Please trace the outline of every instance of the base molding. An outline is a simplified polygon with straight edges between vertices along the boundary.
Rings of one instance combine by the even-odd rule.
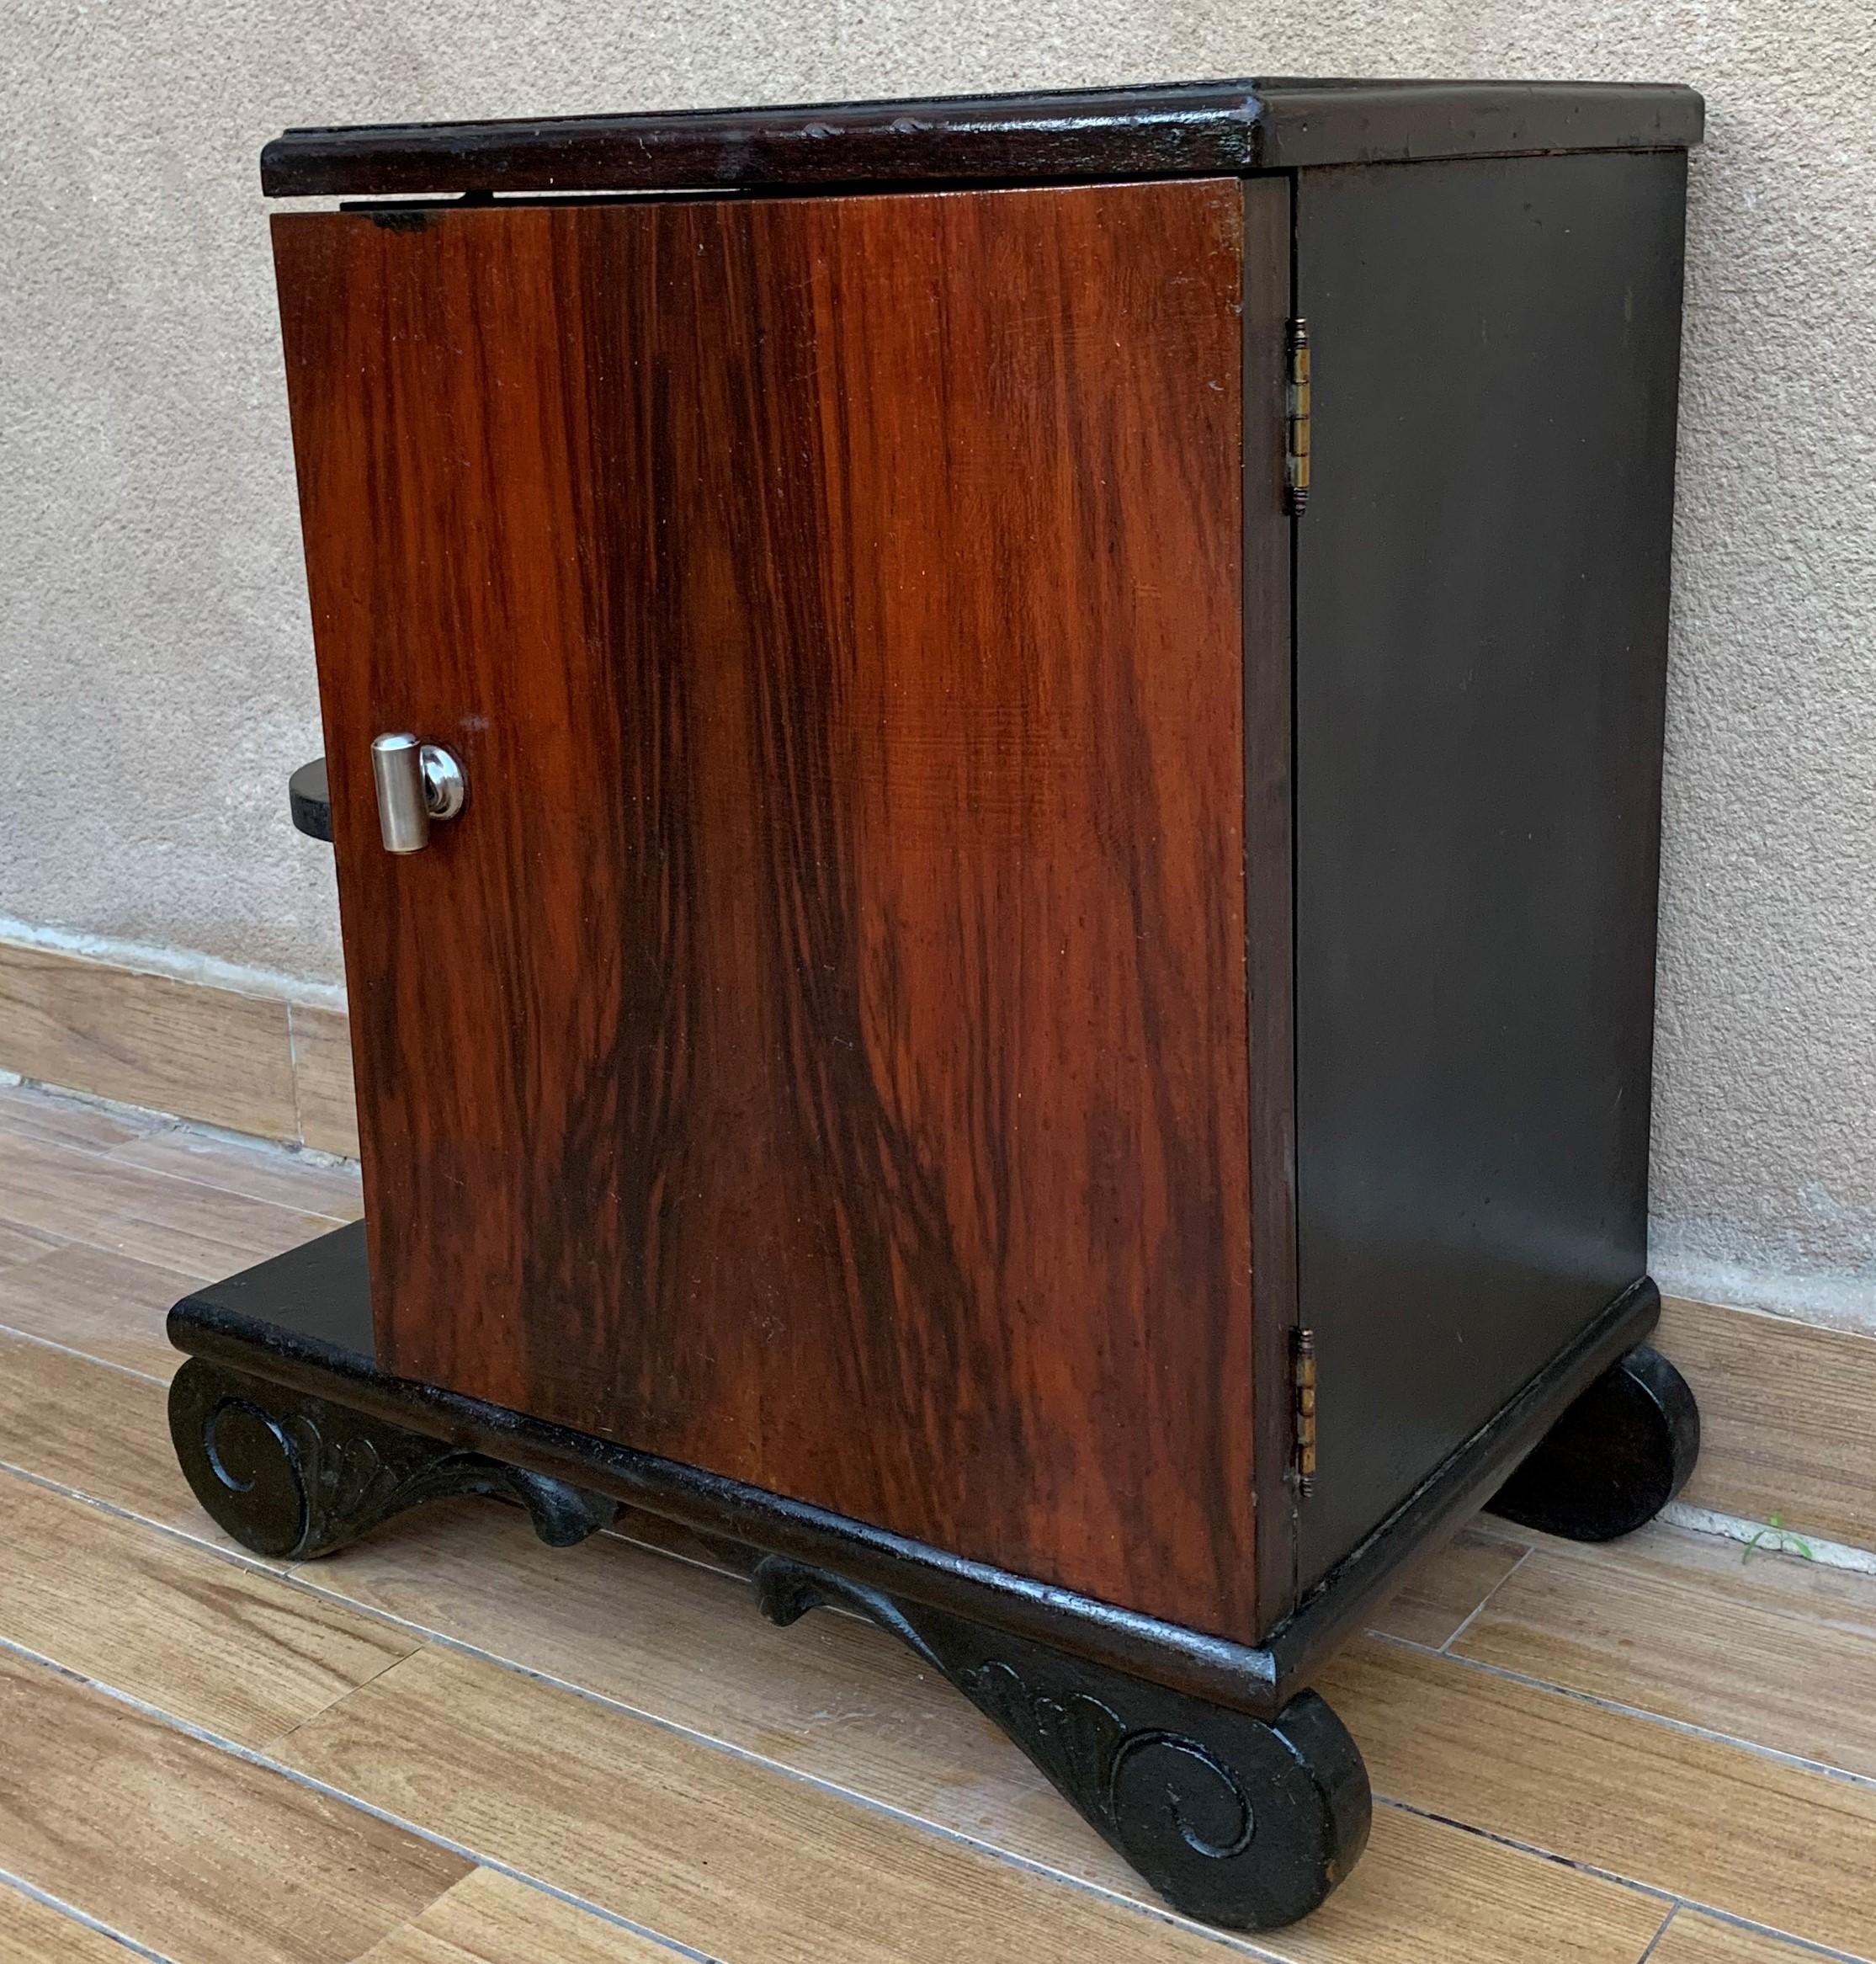
[[[1368,1840],[1372,1795],[1359,1748],[1308,1679],[1411,1558],[1488,1502],[1580,1539],[1627,1530],[1677,1492],[1698,1450],[1698,1415],[1679,1375],[1645,1343],[1660,1303],[1645,1277],[1628,1290],[1254,1646],[1206,1635],[1014,1574],[796,1501],[379,1370],[375,1362],[362,1222],[187,1297],[170,1312],[169,1335],[188,1355],[170,1387],[171,1436],[190,1487],[213,1520],[255,1552],[295,1562],[340,1547],[405,1509],[438,1498],[480,1493],[520,1504],[550,1545],[573,1544],[611,1523],[621,1504],[688,1528],[713,1561],[749,1578],[762,1610],[784,1626],[825,1605],[857,1613],[897,1638],[999,1726],[1087,1821],[1177,1911],[1232,1930],[1276,1929],[1310,1913],[1347,1874]]]
[[[194,1358],[173,1379],[168,1398],[168,1421],[185,1477],[205,1509],[256,1554],[289,1563],[314,1558],[348,1543],[395,1514],[432,1499],[490,1495],[510,1500],[527,1510],[541,1540],[550,1546],[571,1546],[614,1521],[618,1504],[569,1484],[403,1428],[375,1424],[348,1407],[301,1396],[274,1397],[268,1381]]]
[[[1368,1780],[1358,1748],[1322,1699],[1305,1690],[1267,1722],[759,1548],[712,1537],[702,1545],[719,1565],[747,1576],[762,1612],[784,1626],[816,1607],[835,1605],[866,1618],[902,1642],[1002,1728],[1097,1833],[1177,1909],[1230,1929],[1278,1929],[1310,1913],[1347,1875],[1365,1847],[1372,1813]],[[605,1497],[198,1356],[177,1372],[168,1402],[172,1437],[189,1483],[210,1516],[252,1552],[297,1563],[343,1546],[399,1512],[432,1499],[480,1493],[523,1506],[544,1542],[568,1546],[611,1523],[618,1507]]]
[[[941,1613],[958,1616],[1263,1720],[1277,1718],[1337,1644],[1386,1592],[1409,1557],[1454,1530],[1479,1509],[1585,1389],[1652,1331],[1660,1301],[1645,1278],[1611,1304],[1572,1347],[1534,1378],[1256,1644],[1208,1634],[990,1566],[829,1511],[439,1388],[388,1376],[375,1363],[364,1224],[354,1223],[183,1300],[169,1314],[170,1340],[189,1354],[330,1405],[664,1517],[703,1536],[749,1546]]]
[[[1367,1844],[1371,1818],[1371,1791],[1359,1750],[1328,1706],[1312,1691],[1297,1693],[1272,1720],[1261,1721],[915,1604],[906,1604],[772,1555],[757,1557],[750,1571],[763,1613],[784,1627],[814,1607],[836,1603],[857,1611],[898,1637],[1004,1731],[1094,1828],[1172,1904],[1223,1928],[1278,1929],[1310,1913],[1345,1878]]]

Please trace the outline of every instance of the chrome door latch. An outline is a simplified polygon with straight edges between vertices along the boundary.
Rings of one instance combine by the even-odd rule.
[[[449,750],[407,733],[386,733],[373,739],[372,757],[383,844],[388,852],[398,854],[415,853],[428,846],[431,822],[451,819],[461,812],[466,797],[466,780],[460,763]]]

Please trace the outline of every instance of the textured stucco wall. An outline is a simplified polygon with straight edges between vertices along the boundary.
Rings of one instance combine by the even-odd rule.
[[[919,0],[695,7],[318,0],[119,0],[110,6],[9,0],[0,29],[0,933],[103,937],[281,975],[330,982],[340,972],[330,864],[284,824],[283,776],[321,747],[255,152],[284,123],[488,115],[1262,72],[1566,76],[1685,80],[1709,95],[1711,139],[1694,162],[1670,745],[1655,1159],[1656,1267],[1666,1282],[1804,1314],[1876,1324],[1876,140],[1868,109],[1876,29],[1868,0],[1614,0],[1538,8],[1526,0],[1288,0],[1241,6],[1038,0],[1024,9]]]

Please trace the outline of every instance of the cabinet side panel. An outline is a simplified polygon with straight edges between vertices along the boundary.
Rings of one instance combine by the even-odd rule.
[[[379,1356],[385,1367],[775,1491],[981,1560],[1228,1636],[1255,1634],[1242,700],[1242,192],[1229,180],[1049,190],[292,216],[275,226],[359,1058]],[[470,785],[466,811],[407,860],[379,849],[364,762],[373,732],[401,727],[460,748]]]
[[[1296,1520],[1289,1352],[1297,1318],[1294,1127],[1292,527],[1284,504],[1285,330],[1290,312],[1293,178],[1274,173],[1244,180],[1244,597],[1246,912],[1249,993],[1252,1264],[1255,1342],[1257,1563],[1260,1631],[1276,1623],[1295,1599]]]
[[[1303,1515],[1303,1584],[1321,1575],[1644,1270],[1659,818],[1686,157],[1662,152],[1307,172],[1298,179],[1297,301],[1314,339],[1314,488],[1297,536],[1298,1144],[1300,1297],[1318,1349],[1320,1479]]]

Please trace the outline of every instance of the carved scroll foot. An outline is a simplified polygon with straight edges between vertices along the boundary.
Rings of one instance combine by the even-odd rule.
[[[1177,1910],[1224,1928],[1258,1931],[1290,1924],[1319,1905],[1358,1860],[1369,1833],[1371,1790],[1359,1752],[1329,1706],[1312,1692],[1300,1693],[1273,1723],[1262,1721],[771,1556],[757,1561],[752,1575],[763,1611],[784,1626],[820,1603],[841,1602],[895,1633],[998,1724],[1106,1840]]]
[[[1642,1344],[1623,1358],[1576,1400],[1490,1503],[1488,1510],[1526,1526],[1583,1542],[1607,1541],[1632,1531],[1652,1519],[1682,1489],[1697,1461],[1700,1440],[1699,1415],[1693,1393],[1677,1370],[1651,1347]]]
[[[396,1513],[429,1499],[472,1494],[498,1495],[525,1507],[541,1540],[554,1546],[572,1546],[614,1520],[617,1504],[559,1481],[537,1475],[201,1359],[191,1358],[176,1374],[168,1400],[172,1436],[183,1472],[200,1504],[219,1525],[251,1551],[270,1558],[295,1561],[332,1552]]]

